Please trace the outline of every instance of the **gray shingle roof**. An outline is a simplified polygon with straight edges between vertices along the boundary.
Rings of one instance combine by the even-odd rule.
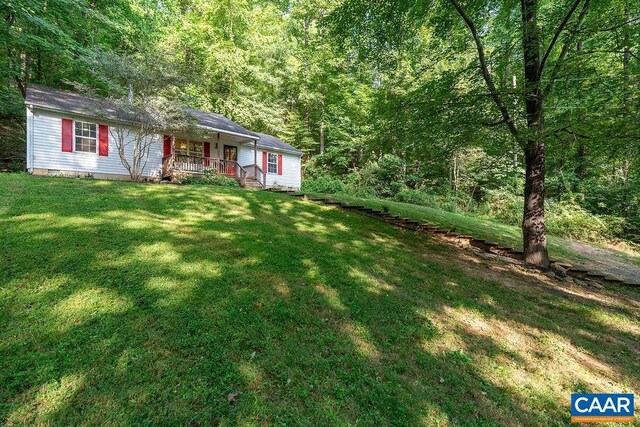
[[[303,154],[301,151],[279,139],[273,136],[265,134],[259,133],[258,134],[260,138],[258,142],[258,146],[266,148],[271,148],[273,149],[286,151],[298,154]]]
[[[27,89],[26,94],[25,103],[40,107],[59,111],[91,116],[95,115],[97,108],[100,108],[102,113],[108,118],[114,118],[114,110],[110,110],[109,106],[105,101],[88,96],[75,93],[34,84],[30,84]]]
[[[103,100],[88,96],[34,84],[28,85],[25,101],[26,104],[30,104],[38,107],[89,116],[96,116],[96,108],[100,108],[101,115],[116,120],[115,111],[109,108],[109,103]],[[252,139],[259,135],[250,131],[229,119],[221,115],[190,108],[185,108],[185,111],[195,117],[198,123],[202,126],[225,132],[229,132],[242,135]]]
[[[191,108],[185,108],[185,111],[195,117],[199,124],[203,126],[223,131],[226,131],[258,138],[258,134],[250,131],[233,121],[219,114],[215,113],[207,112]]]

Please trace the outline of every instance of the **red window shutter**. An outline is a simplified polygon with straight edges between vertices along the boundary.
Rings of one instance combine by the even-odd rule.
[[[278,154],[278,175],[283,175],[283,156],[282,154]]]
[[[211,152],[211,147],[210,142],[204,142],[203,145],[203,150],[205,159],[204,162],[204,166],[206,167],[210,167],[210,160],[209,160]]]
[[[73,152],[73,120],[69,119],[62,119],[62,152]]]
[[[163,156],[166,156],[164,157],[171,155],[171,136],[169,135],[164,135],[163,144]]]
[[[108,126],[106,125],[99,125],[99,156],[108,156],[109,151],[108,144],[108,137],[109,133]]]
[[[267,165],[267,156],[268,156],[267,152],[263,152],[262,155],[262,168],[263,172],[267,173],[268,172]]]

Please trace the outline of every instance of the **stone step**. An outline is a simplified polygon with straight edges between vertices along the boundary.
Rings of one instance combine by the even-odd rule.
[[[572,264],[564,262],[555,262],[556,265],[563,268],[567,269],[571,269],[573,266]]]
[[[587,273],[588,271],[589,270],[581,266],[572,266],[569,270],[569,271],[577,273]]]
[[[589,277],[602,278],[604,278],[606,275],[604,273],[597,271],[589,271],[585,274]]]

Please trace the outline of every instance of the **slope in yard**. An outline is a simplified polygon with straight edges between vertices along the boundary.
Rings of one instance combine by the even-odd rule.
[[[378,209],[387,208],[392,213],[416,220],[424,221],[479,238],[518,248],[522,246],[522,234],[519,228],[493,220],[462,213],[454,213],[428,207],[377,199],[363,199],[341,194],[333,194],[329,195],[315,194],[320,197],[327,197],[338,201],[361,205]],[[556,236],[548,235],[550,255],[559,259],[588,267],[623,279],[630,283],[640,283],[640,253],[629,249],[625,251],[612,248],[599,247]]]
[[[206,187],[184,187],[0,175],[0,423],[11,425],[123,425],[149,423],[173,425],[355,424],[374,425],[551,425],[568,424],[570,392],[640,392],[640,292],[633,289],[592,289],[561,282],[507,265],[490,263],[415,233],[402,231],[370,218],[276,194]]]

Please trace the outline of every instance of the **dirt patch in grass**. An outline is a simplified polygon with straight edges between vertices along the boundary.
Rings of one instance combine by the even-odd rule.
[[[571,250],[585,259],[584,265],[591,269],[598,270],[604,273],[613,275],[621,278],[628,282],[640,284],[640,268],[625,257],[618,251],[613,249],[597,247],[579,242],[573,241],[570,246]],[[640,258],[635,254],[628,255],[634,258],[637,263]]]

